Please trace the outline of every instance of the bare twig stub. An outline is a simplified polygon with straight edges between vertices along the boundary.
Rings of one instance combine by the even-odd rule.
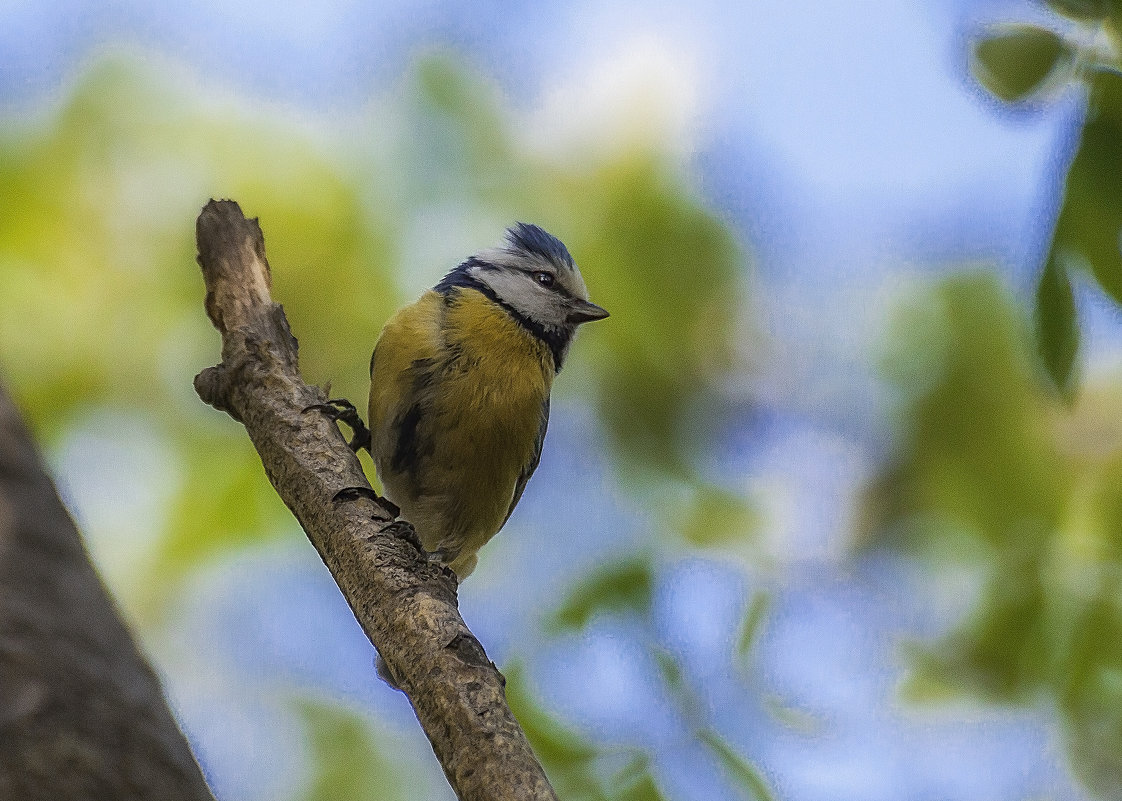
[[[458,614],[455,581],[447,571],[427,561],[410,541],[412,532],[375,498],[360,465],[333,422],[321,413],[304,411],[327,400],[320,390],[305,384],[298,374],[297,347],[281,307],[270,300],[270,272],[258,221],[246,219],[235,202],[211,200],[196,221],[199,261],[206,282],[206,311],[223,337],[222,363],[197,375],[194,386],[203,400],[242,422],[260,455],[269,478],[322,557],[366,633],[409,698],[453,789],[463,801],[556,799],[522,731],[506,704],[502,677]],[[357,486],[365,491],[340,492]]]
[[[0,387],[0,798],[27,801],[83,801],[96,798],[214,801],[165,701],[156,677],[139,652],[87,556],[75,526],[65,510],[11,399]]]

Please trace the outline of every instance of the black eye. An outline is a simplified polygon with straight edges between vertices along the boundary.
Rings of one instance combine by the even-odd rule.
[[[555,281],[554,275],[548,272],[540,271],[533,273],[533,276],[536,281],[544,287],[550,288],[554,285]]]

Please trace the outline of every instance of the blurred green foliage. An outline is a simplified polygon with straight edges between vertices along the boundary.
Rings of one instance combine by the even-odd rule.
[[[143,53],[100,58],[43,113],[0,125],[0,365],[41,439],[56,444],[89,407],[105,405],[128,411],[159,431],[180,489],[161,539],[156,573],[114,588],[135,619],[151,622],[182,576],[225,550],[292,533],[293,521],[268,484],[243,430],[196,399],[190,378],[219,358],[219,341],[202,312],[202,284],[194,262],[193,221],[207,197],[232,197],[261,219],[274,272],[274,289],[299,337],[304,375],[363,405],[369,354],[382,323],[396,307],[518,219],[537,222],[565,239],[611,321],[585,333],[556,389],[594,403],[608,446],[632,489],[662,506],[649,515],[690,545],[726,546],[753,533],[759,522],[741,495],[708,484],[696,474],[697,455],[710,444],[722,395],[724,378],[741,368],[733,339],[744,331],[743,257],[727,227],[690,187],[673,158],[646,143],[624,142],[574,157],[527,139],[521,118],[489,83],[442,53],[421,59],[398,90],[347,120],[320,120],[203,91],[188,77]],[[1088,88],[1088,109],[1036,295],[1035,338],[1006,289],[984,273],[950,277],[905,309],[887,371],[901,391],[899,452],[868,495],[875,539],[968,574],[974,594],[964,622],[937,646],[916,649],[912,695],[931,697],[965,690],[1001,703],[1055,702],[1079,776],[1105,798],[1122,789],[1122,515],[1122,379],[1075,386],[1080,329],[1072,282],[1082,275],[1122,305],[1122,79],[1104,54],[1042,27],[1015,25],[993,29],[974,49],[973,69],[986,88],[1007,102],[1035,101],[1072,80]],[[575,634],[600,615],[632,615],[650,636],[649,656],[683,720],[745,798],[773,798],[763,774],[712,728],[680,662],[658,643],[648,616],[656,583],[654,556],[644,554],[602,567],[572,587],[547,624],[555,635]],[[588,740],[544,710],[517,665],[506,669],[508,698],[563,797],[571,801],[659,801],[663,796],[650,754],[633,749],[622,755]],[[307,728],[314,772],[307,798],[408,798],[363,721],[345,709],[301,699],[293,704]],[[1081,25],[1100,26],[1114,45],[1122,2],[1049,0],[1050,7]],[[745,663],[758,639],[771,597],[762,592],[749,600],[734,657]],[[1038,361],[1066,396],[1065,403],[1039,379]]]
[[[742,621],[736,649],[738,657],[743,665],[752,653],[762,631],[771,605],[771,596],[767,591],[757,590],[750,598]]]
[[[304,722],[310,746],[313,774],[302,801],[409,801],[417,796],[403,786],[399,769],[373,736],[368,722],[347,707],[310,698],[300,698],[294,704]]]
[[[1009,293],[990,274],[974,273],[947,278],[903,310],[887,372],[898,380],[904,401],[899,416],[902,432],[898,456],[869,494],[878,540],[927,556],[959,598],[965,582],[970,605],[961,624],[937,645],[919,649],[910,696],[934,698],[965,690],[989,701],[1028,704],[1049,698],[1059,712],[1073,764],[1086,785],[1107,799],[1122,793],[1122,551],[1122,380],[1117,376],[1086,386],[1071,407],[1057,397],[1035,371],[1030,328]]]
[[[1076,31],[1065,35],[1036,25],[1014,24],[994,26],[974,43],[971,65],[976,78],[992,93],[1006,102],[1032,100],[1075,84],[1087,93],[1087,108],[1078,148],[1067,173],[1059,215],[1038,285],[1035,311],[1037,347],[1041,361],[1056,387],[1068,398],[1074,396],[1079,335],[1072,283],[1073,271],[1093,281],[1117,304],[1122,304],[1122,252],[1118,241],[1122,230],[1122,37],[1118,37],[1122,18],[1122,3],[1110,0],[1047,0],[1050,7],[1076,24]]]
[[[759,530],[762,521],[757,511],[747,504],[741,494],[723,488],[710,485],[703,485],[696,488],[687,502],[682,503],[677,516],[680,522],[676,526],[688,543],[701,547],[734,547]]]
[[[699,737],[717,756],[723,766],[733,778],[735,784],[744,789],[745,797],[753,801],[774,801],[775,797],[771,791],[766,781],[757,768],[750,764],[734,751],[722,737],[711,729],[700,731]]]
[[[771,801],[774,797],[761,771],[738,753],[708,722],[706,705],[692,684],[691,679],[676,655],[660,643],[649,613],[656,580],[654,563],[649,556],[625,559],[605,565],[574,586],[554,614],[550,624],[551,634],[566,634],[582,630],[598,616],[630,615],[635,617],[645,640],[647,656],[653,663],[669,697],[698,742],[707,748],[726,773],[731,784],[747,798],[757,801]],[[528,720],[527,733],[539,754],[548,753],[547,769],[553,764],[560,776],[575,774],[582,781],[592,781],[590,767],[603,758],[601,751],[583,743],[524,696],[522,686],[525,679],[520,666],[515,665],[513,672],[508,671],[508,698],[523,724]],[[741,632],[730,660],[736,657],[746,668],[756,638],[764,624],[770,596],[761,590],[753,596],[746,607]],[[617,775],[613,786],[617,788],[613,799],[661,798],[651,794],[655,785],[645,767],[652,757],[640,751],[635,758],[642,768],[640,777],[633,786]],[[583,786],[575,797],[597,799],[601,798]],[[632,786],[624,795],[618,795],[620,786]],[[511,696],[511,675],[514,679],[515,697]]]
[[[1098,21],[1103,19],[1108,15],[1110,7],[1110,0],[1046,0],[1049,6],[1061,14],[1074,20],[1087,21]]]
[[[913,690],[938,695],[964,686],[993,699],[1025,703],[1047,696],[1060,712],[1073,765],[1088,787],[1106,799],[1122,794],[1122,585],[1122,432],[1117,425],[1122,389],[1117,378],[1077,388],[1079,322],[1073,284],[1077,275],[1095,284],[1117,305],[1122,305],[1122,4],[1114,0],[1047,0],[1052,9],[1076,24],[1064,35],[1029,24],[999,28],[975,44],[974,73],[985,86],[1003,100],[1022,100],[1072,82],[1085,90],[1087,107],[1078,145],[1065,177],[1062,202],[1035,296],[1035,349],[1051,380],[1069,405],[1061,406],[1035,381],[1022,324],[1003,292],[978,280],[948,282],[938,293],[944,316],[941,340],[942,372],[904,411],[910,431],[902,460],[884,477],[879,490],[881,510],[905,540],[968,562],[978,582],[977,598],[966,622],[938,648],[922,654]]]
[[[640,556],[604,565],[576,583],[569,591],[566,598],[555,612],[549,625],[554,632],[583,628],[597,614],[625,611],[633,611],[645,618],[650,610],[653,588],[652,564],[649,557]]]
[[[607,801],[618,797],[610,794],[596,768],[596,762],[601,754],[598,748],[551,715],[535,701],[522,666],[517,662],[504,667],[507,701],[530,741],[535,752],[560,796],[568,801]]]
[[[665,797],[659,789],[652,776],[648,772],[643,772],[636,779],[617,796],[618,801],[662,801]]]
[[[652,772],[652,756],[637,747],[616,747],[595,745],[553,716],[532,698],[524,668],[517,662],[504,668],[507,699],[560,796],[568,801],[661,801],[664,797]],[[652,646],[651,651],[674,699],[690,726],[698,742],[706,748],[728,776],[729,782],[743,797],[752,801],[773,801],[775,797],[761,771],[737,752],[724,737],[706,723],[703,706],[688,686],[683,669],[669,651]],[[611,769],[622,758],[626,760],[622,768]]]
[[[612,321],[585,333],[557,387],[595,405],[608,447],[634,486],[655,504],[663,487],[686,488],[692,513],[683,515],[671,499],[654,519],[694,542],[721,543],[749,534],[755,522],[742,497],[702,482],[694,468],[718,421],[696,410],[722,408],[725,377],[739,367],[732,339],[743,324],[743,257],[726,226],[689,186],[676,159],[650,142],[598,142],[594,152],[573,154],[526,138],[524,121],[489,83],[440,52],[421,58],[397,90],[348,117],[313,118],[218,92],[147,53],[115,50],[96,60],[44,110],[0,121],[0,366],[41,441],[57,446],[92,407],[113,407],[155,431],[178,488],[152,564],[112,588],[135,622],[158,626],[183,577],[224,551],[292,533],[294,522],[269,485],[243,429],[196,399],[192,376],[219,359],[219,340],[202,311],[202,281],[194,261],[194,219],[208,197],[231,197],[262,223],[273,273],[274,291],[299,339],[303,376],[363,405],[369,356],[379,330],[392,311],[476,249],[494,244],[513,220],[536,221],[564,239],[581,266],[594,299],[612,311]],[[345,709],[300,699],[292,704],[308,730],[314,771],[308,798],[407,797],[379,755],[365,723]],[[535,708],[514,674],[509,689],[513,703],[566,799],[661,799],[646,756],[616,775],[601,775],[600,752]],[[650,562],[643,559],[585,581],[558,615],[560,626],[579,627],[600,611],[644,610],[650,605]]]
[[[1023,100],[1045,89],[1051,77],[1071,66],[1074,59],[1074,51],[1062,37],[1053,31],[1030,25],[1013,24],[998,27],[977,43],[973,53],[974,59],[972,67],[976,76],[993,94],[1005,101]]]
[[[562,236],[577,256],[595,299],[613,312],[612,323],[584,335],[557,390],[577,393],[597,406],[612,448],[637,480],[697,483],[693,464],[709,433],[692,408],[720,402],[720,383],[735,364],[731,339],[741,307],[740,255],[726,226],[687,189],[671,158],[642,145],[624,145],[575,162],[528,143],[494,88],[438,53],[421,60],[397,94],[332,127],[278,108],[257,107],[200,90],[189,78],[143,54],[117,53],[98,59],[49,110],[25,123],[9,120],[0,130],[0,351],[0,362],[39,435],[50,443],[65,435],[67,423],[89,405],[113,405],[152,422],[166,439],[167,458],[185,478],[164,538],[159,571],[170,581],[214,552],[290,529],[290,517],[269,487],[242,429],[200,404],[190,387],[194,373],[218,359],[218,338],[201,312],[202,286],[194,261],[193,221],[207,197],[233,197],[262,221],[274,274],[274,288],[300,341],[303,373],[310,381],[333,382],[333,393],[360,400],[366,392],[368,358],[381,325],[405,298],[399,285],[430,286],[461,258],[500,239],[503,228],[516,219],[533,220]],[[738,530],[747,520],[743,499],[723,497],[716,524]],[[158,598],[124,599],[139,612]]]

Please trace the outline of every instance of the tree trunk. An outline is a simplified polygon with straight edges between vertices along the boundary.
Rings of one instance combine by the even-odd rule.
[[[137,648],[89,560],[77,530],[63,506],[10,397],[0,387],[0,798],[18,801],[77,801],[87,799],[159,799],[163,801],[214,801],[202,775],[163,698],[159,682]]]

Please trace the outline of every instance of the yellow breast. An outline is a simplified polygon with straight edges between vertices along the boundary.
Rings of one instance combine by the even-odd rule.
[[[511,317],[507,311],[477,291],[466,290],[459,293],[447,308],[442,326],[444,338],[452,360],[453,368],[449,377],[454,381],[462,377],[464,390],[481,411],[494,412],[495,424],[516,426],[523,421],[519,412],[535,405],[539,406],[548,395],[554,373],[552,357],[548,347]],[[536,414],[527,423],[537,432]]]
[[[454,548],[473,553],[501,528],[511,502],[518,477],[535,456],[543,405],[548,397],[554,373],[552,356],[547,346],[513,319],[504,309],[476,290],[456,290],[447,298],[432,291],[396,315],[384,329],[373,360],[370,415],[375,460],[386,494],[416,527],[427,550]],[[402,436],[402,421],[413,408],[416,412],[411,444],[416,458],[406,469],[404,460],[392,458]]]

